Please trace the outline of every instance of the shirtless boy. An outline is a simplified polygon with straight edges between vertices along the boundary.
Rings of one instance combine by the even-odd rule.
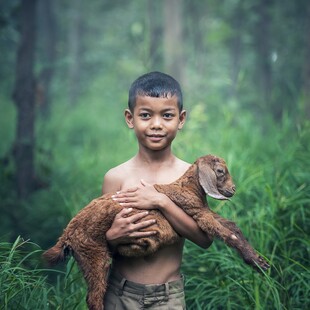
[[[156,183],[165,184],[175,181],[189,168],[190,164],[176,157],[172,152],[171,145],[177,133],[184,125],[186,118],[186,112],[183,108],[182,93],[178,82],[168,75],[158,72],[151,72],[140,77],[133,83],[129,91],[128,109],[125,110],[125,119],[129,128],[134,130],[139,146],[138,153],[128,161],[108,171],[104,178],[102,193],[115,192],[114,199],[125,207],[115,218],[113,223],[106,235],[108,242],[112,248],[122,243],[128,243],[135,238],[148,236],[156,232],[142,232],[143,228],[156,224],[153,219],[135,223],[147,215],[147,210],[156,209],[160,210],[181,237],[179,242],[161,249],[151,256],[136,258],[123,257],[115,254],[113,258],[112,269],[109,279],[109,284],[104,302],[106,310],[115,309],[185,309],[184,287],[180,268],[185,237],[204,248],[208,248],[212,242],[200,229],[194,220],[186,214],[166,196],[156,191],[152,185]],[[141,213],[134,215],[130,214],[132,207],[141,209]]]

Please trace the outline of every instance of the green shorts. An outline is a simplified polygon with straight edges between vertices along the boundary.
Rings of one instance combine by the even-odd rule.
[[[104,302],[105,310],[130,310],[147,309],[170,310],[186,310],[184,288],[184,282],[183,277],[179,280],[168,282],[163,284],[153,285],[146,285],[140,284],[127,280],[117,273],[114,272],[110,274],[108,286],[105,296]]]

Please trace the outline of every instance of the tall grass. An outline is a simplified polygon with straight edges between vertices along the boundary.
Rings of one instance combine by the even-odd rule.
[[[0,277],[0,287],[1,291],[0,298],[0,309],[6,310],[21,309],[85,309],[85,303],[84,299],[85,293],[85,286],[80,274],[76,269],[74,261],[70,260],[65,271],[58,270],[44,269],[39,266],[40,256],[42,251],[38,246],[29,241],[24,241],[19,236],[13,244],[2,242],[0,244],[0,266],[1,270]],[[54,277],[54,285],[50,284],[48,275]]]
[[[222,215],[236,221],[251,243],[271,263],[271,269],[261,275],[257,274],[248,267],[246,267],[236,253],[217,241],[205,252],[189,242],[186,245],[183,264],[183,272],[187,275],[186,288],[188,309],[306,309],[310,307],[309,241],[310,169],[308,156],[310,152],[310,123],[295,124],[286,117],[278,127],[271,122],[264,130],[246,123],[252,118],[234,120],[239,123],[227,131],[221,131],[220,148],[216,146],[217,152],[226,156],[237,185],[237,193],[230,202],[222,203],[210,199],[210,207]],[[252,128],[252,132],[247,129]]]
[[[29,246],[34,246],[33,244],[23,241],[19,238],[17,238],[13,245],[6,243],[0,243],[1,249],[0,253],[1,265],[0,287],[1,291],[1,309],[29,309],[37,306],[43,309],[47,309],[47,299],[48,289],[45,289],[45,279],[41,274],[40,270],[36,269],[36,265],[33,265],[33,257],[38,253],[38,249],[29,251]],[[26,244],[28,247],[28,252],[25,248]]]

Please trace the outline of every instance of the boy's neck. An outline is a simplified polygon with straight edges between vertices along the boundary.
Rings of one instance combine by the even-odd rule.
[[[143,164],[148,165],[159,165],[165,163],[171,163],[176,159],[175,155],[171,152],[171,148],[159,151],[146,151],[140,148],[139,151],[135,157],[135,159],[143,165]]]

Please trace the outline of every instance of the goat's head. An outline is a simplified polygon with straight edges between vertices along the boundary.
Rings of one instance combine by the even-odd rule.
[[[198,167],[199,179],[200,184],[204,190],[207,195],[216,199],[228,199],[234,195],[235,191],[235,186],[232,179],[225,162],[223,159],[212,155],[207,155],[199,158],[196,162]]]

